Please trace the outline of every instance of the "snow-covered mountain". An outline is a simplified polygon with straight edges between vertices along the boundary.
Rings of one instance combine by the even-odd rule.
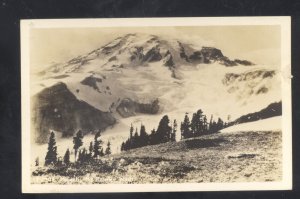
[[[128,34],[112,41],[107,44],[84,55],[79,56],[64,63],[55,64],[40,72],[31,86],[34,131],[37,132],[39,142],[44,142],[50,128],[67,136],[77,129],[83,129],[85,133],[98,129],[106,129],[106,133],[118,132],[126,137],[130,123],[137,124],[143,123],[149,128],[155,128],[162,115],[168,114],[170,118],[180,121],[186,112],[194,112],[200,108],[208,115],[212,114],[216,117],[233,120],[245,114],[260,110],[273,102],[281,100],[279,73],[274,66],[269,66],[254,64],[250,61],[237,59],[232,59],[225,56],[220,49],[203,46],[196,46],[192,43],[183,42],[178,39],[164,38],[156,35],[138,34]]]

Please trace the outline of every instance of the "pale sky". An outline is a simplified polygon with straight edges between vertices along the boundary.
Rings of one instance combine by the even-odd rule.
[[[60,28],[38,29],[31,29],[30,36],[30,61],[32,70],[40,70],[44,68],[49,64],[53,62],[64,62],[75,57],[89,52],[105,44],[118,37],[128,33],[145,33],[173,37],[177,39],[206,46],[213,46],[221,49],[224,55],[232,59],[237,58],[246,58],[254,62],[267,62],[263,64],[272,64],[280,62],[280,26],[257,26],[246,25],[242,26],[215,26],[181,27],[132,27],[110,28]]]

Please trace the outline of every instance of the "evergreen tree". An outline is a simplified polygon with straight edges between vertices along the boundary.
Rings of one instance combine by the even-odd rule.
[[[82,156],[81,161],[82,163],[87,162],[88,158],[88,154],[86,149],[84,147],[82,151]]]
[[[131,122],[130,133],[130,139],[132,139],[133,135],[134,128],[133,127]]]
[[[194,136],[198,136],[200,134],[198,124],[199,126],[198,121],[199,119],[197,114],[195,113],[193,113],[192,119],[190,125],[191,132],[189,136],[187,137],[192,137],[194,134]]]
[[[153,128],[151,131],[149,138],[149,143],[150,145],[154,145],[155,143],[156,138],[155,140],[156,133],[156,130]]]
[[[77,162],[82,162],[82,150],[78,150],[78,155]]]
[[[221,130],[224,126],[224,123],[222,119],[220,118],[218,118],[217,126],[217,130]]]
[[[184,119],[184,120],[181,124],[181,129],[180,127],[181,133],[181,138],[183,139],[191,137],[190,123],[189,118],[187,112]]]
[[[70,153],[69,149],[67,149],[64,156],[64,163],[67,165],[69,165],[70,161]]]
[[[121,151],[125,151],[126,149],[125,148],[125,144],[126,143],[122,142],[121,147]]]
[[[111,153],[111,146],[110,148],[111,145],[109,141],[108,140],[107,146],[105,151],[105,155],[110,155]]]
[[[141,125],[140,132],[140,137],[139,135],[140,139],[139,137],[140,146],[144,146],[148,145],[148,133],[147,135],[145,127],[142,123]]]
[[[93,149],[93,142],[91,140],[89,147],[89,153],[90,159],[92,157]]]
[[[171,127],[169,126],[169,122],[170,122],[168,117],[166,114],[160,121],[156,132],[157,136],[155,139],[157,139],[156,142],[159,143],[164,143],[170,141]]]
[[[138,130],[136,127],[135,133],[131,141],[130,149],[131,149],[139,147],[138,144],[139,146],[139,141],[138,143],[139,139]]]
[[[102,149],[101,147],[100,154],[99,153],[100,157],[104,156],[105,155],[103,151],[103,147]]]
[[[100,130],[95,134],[94,141],[94,146],[93,150],[94,154],[94,158],[97,158],[99,156],[104,156],[102,155],[103,153],[102,145],[103,141],[100,138],[101,134]],[[102,154],[101,152],[102,150]]]
[[[56,165],[58,166],[62,166],[62,164],[63,162],[61,157],[58,157],[57,160]]]
[[[203,111],[200,109],[199,109],[196,114],[197,116],[197,121],[196,125],[197,131],[198,132],[197,136],[203,135],[205,133],[204,130],[203,114]]]
[[[176,141],[176,137],[177,127],[177,123],[176,119],[174,119],[173,124],[172,132],[170,140],[172,141]]]
[[[213,127],[213,115],[211,115],[210,121],[208,127],[209,125],[208,129],[209,128],[208,130],[210,134],[211,133],[213,132],[212,125]]]
[[[54,132],[51,132],[48,144],[48,149],[45,159],[45,165],[50,165],[48,164],[54,163],[54,165],[57,161],[57,149],[56,145],[55,136]]]
[[[79,151],[78,158],[78,162],[83,163],[87,162],[88,160],[88,154],[86,149],[84,147],[83,149]]]
[[[35,166],[39,166],[39,158],[38,156],[35,160]]]
[[[76,135],[77,136],[73,137],[73,141],[74,147],[73,147],[75,151],[75,161],[76,161],[78,149],[82,146],[83,142],[82,143],[83,135],[83,134],[81,130],[79,130]]]
[[[203,117],[203,125],[204,129],[203,129],[205,134],[209,133],[208,132],[208,127],[207,118],[205,114]]]

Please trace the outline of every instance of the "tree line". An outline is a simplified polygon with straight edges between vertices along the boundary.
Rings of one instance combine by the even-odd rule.
[[[183,121],[180,128],[181,132],[181,139],[196,137],[208,134],[215,133],[227,126],[227,122],[226,124],[221,118],[218,118],[216,122],[211,114],[210,121],[208,123],[207,116],[202,113],[204,112],[200,109],[195,113],[193,113],[191,121],[190,119],[187,113],[186,113]]]
[[[145,125],[141,124],[140,129],[136,128],[131,124],[129,131],[129,138],[121,144],[121,151],[126,151],[132,149],[150,145],[154,145],[169,142],[176,142],[176,137],[178,125],[176,119],[170,122],[168,115],[164,115],[159,122],[157,129],[152,129],[150,133],[147,133]],[[187,112],[183,120],[180,124],[180,135],[181,139],[186,139],[214,133],[215,133],[229,125],[220,118],[218,118],[216,122],[211,114],[209,123],[206,116],[200,108],[197,112],[193,113],[191,120]],[[103,142],[101,139],[101,132],[100,130],[95,133],[94,140],[90,142],[88,149],[83,147],[83,133],[80,129],[73,138],[73,145],[75,162],[83,163],[111,154],[111,144],[109,141],[104,151]],[[50,134],[47,153],[45,159],[45,165],[54,164],[63,164],[67,165],[70,164],[70,156],[71,154],[70,149],[67,149],[62,159],[58,157],[55,135],[53,131]],[[36,166],[38,166],[38,157],[36,160]]]
[[[174,119],[171,125],[168,115],[163,116],[158,125],[157,130],[153,129],[152,128],[151,133],[147,133],[145,125],[141,124],[139,134],[137,128],[135,128],[135,133],[132,124],[129,130],[129,137],[126,141],[121,143],[121,151],[126,151],[132,149],[150,145],[154,145],[169,142],[176,141],[177,126],[177,121]],[[216,122],[211,114],[209,122],[207,120],[207,116],[202,113],[204,112],[200,108],[195,114],[194,112],[191,121],[187,112],[185,115],[183,121],[180,125],[180,131],[181,139],[185,139],[189,138],[196,137],[208,134],[215,133],[227,126],[227,123],[220,118],[218,118]]]
[[[83,143],[83,137],[84,137],[83,133],[80,129],[73,138],[73,145],[75,162],[83,163],[86,162],[96,159],[105,155],[110,155],[111,153],[111,144],[108,140],[105,152],[103,146],[103,142],[101,139],[101,130],[97,131],[94,137],[94,141],[91,141],[88,150],[84,147],[82,147]],[[69,148],[66,151],[62,159],[58,156],[55,135],[53,131],[50,134],[48,145],[48,149],[45,158],[45,165],[56,164],[62,164],[69,165],[70,163],[70,156],[71,154]],[[39,164],[38,159],[38,157],[35,162],[37,167]]]
[[[146,131],[145,127],[142,123],[140,128],[140,132],[138,135],[138,130],[136,127],[135,132],[133,135],[134,129],[135,128],[131,125],[130,129],[130,133],[129,137],[126,141],[121,144],[121,151],[125,151],[131,149],[137,148],[149,145],[154,145],[171,141],[176,141],[177,122],[174,120],[171,127],[169,118],[166,114],[160,121],[157,130],[153,129],[149,135]]]

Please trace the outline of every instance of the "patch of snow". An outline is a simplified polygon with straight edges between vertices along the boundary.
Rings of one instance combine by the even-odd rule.
[[[230,133],[248,131],[277,131],[282,129],[281,125],[282,117],[283,116],[278,116],[274,117],[257,121],[239,124],[223,129],[219,132],[223,133]]]

